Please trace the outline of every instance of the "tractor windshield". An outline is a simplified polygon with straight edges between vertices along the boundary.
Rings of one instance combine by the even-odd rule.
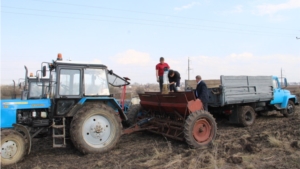
[[[106,73],[105,69],[90,69],[88,68],[84,70],[84,75],[85,95],[109,95],[109,90],[108,86]]]
[[[42,82],[39,82],[33,81],[29,83],[29,91],[30,89],[29,94],[29,98],[38,98],[42,97],[43,90],[43,86]]]
[[[129,82],[125,80],[126,79],[120,77],[117,75],[113,73],[110,73],[109,71],[108,76],[108,81],[110,85],[117,87],[128,85],[129,85]]]
[[[48,78],[44,78],[40,79],[39,83],[38,80],[39,79],[33,78],[28,78],[29,89],[29,93],[28,98],[41,98],[46,97],[47,91],[47,85],[49,84],[49,80]]]

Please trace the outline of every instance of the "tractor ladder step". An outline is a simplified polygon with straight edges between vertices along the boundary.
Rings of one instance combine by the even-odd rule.
[[[55,120],[53,119],[52,129],[53,145],[54,148],[62,148],[66,147],[66,140],[65,123],[65,118],[62,118],[62,124],[57,125],[55,124]]]

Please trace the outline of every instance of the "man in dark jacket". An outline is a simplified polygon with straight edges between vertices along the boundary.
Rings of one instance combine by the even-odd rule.
[[[195,91],[195,94],[196,98],[200,99],[202,101],[204,110],[208,111],[208,91],[207,87],[205,83],[202,79],[200,75],[197,75],[196,77],[197,87]]]
[[[169,80],[170,87],[170,91],[178,92],[177,87],[180,87],[180,80],[181,78],[179,72],[174,70],[169,70],[168,76]]]

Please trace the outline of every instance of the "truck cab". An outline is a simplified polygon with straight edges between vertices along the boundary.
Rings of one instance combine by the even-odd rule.
[[[283,79],[284,83],[280,82],[279,78],[275,76],[273,76],[272,79],[273,94],[273,98],[270,103],[270,104],[275,106],[276,109],[280,110],[283,115],[287,116],[291,116],[295,110],[295,105],[299,105],[299,103],[296,96],[291,94],[289,90],[283,89],[287,87],[287,82],[286,78]]]

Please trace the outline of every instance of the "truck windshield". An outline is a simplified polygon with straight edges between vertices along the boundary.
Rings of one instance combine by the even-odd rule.
[[[278,83],[276,79],[273,79],[273,89],[277,89],[278,87]]]
[[[84,71],[84,75],[85,95],[109,95],[109,88],[108,86],[106,73],[105,69],[85,69]]]

